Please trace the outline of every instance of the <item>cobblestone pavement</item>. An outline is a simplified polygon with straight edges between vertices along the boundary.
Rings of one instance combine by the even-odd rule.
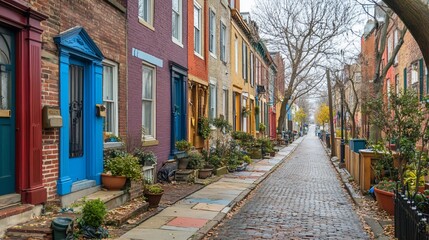
[[[352,207],[349,197],[343,189],[335,171],[332,166],[320,142],[314,135],[314,131],[310,131],[304,140],[287,161],[283,164],[264,181],[256,191],[253,197],[230,219],[225,220],[217,229],[213,239],[369,239]]]

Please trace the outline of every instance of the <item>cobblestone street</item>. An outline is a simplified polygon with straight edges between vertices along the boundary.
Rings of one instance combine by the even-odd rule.
[[[364,239],[368,238],[357,215],[354,211],[350,200],[337,178],[337,174],[330,162],[318,138],[314,136],[314,128],[311,128],[304,140],[287,161],[283,164],[266,179],[247,202],[231,219],[227,219],[217,228],[213,239],[316,239]]]

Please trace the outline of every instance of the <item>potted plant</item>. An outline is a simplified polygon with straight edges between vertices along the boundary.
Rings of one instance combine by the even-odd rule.
[[[138,158],[128,153],[121,156],[117,156],[112,158],[107,159],[104,164],[104,169],[105,173],[101,174],[102,183],[105,188],[109,190],[121,190],[124,186],[127,178],[131,180],[139,180],[142,178],[141,169]]]
[[[384,210],[391,215],[394,215],[394,191],[396,188],[396,183],[395,181],[384,180],[380,182],[374,187],[374,191],[379,207]]]
[[[262,123],[259,123],[259,132],[265,132],[266,128],[266,125]]]
[[[254,112],[256,116],[259,115],[260,109],[260,107],[259,106],[255,106],[254,108]]]
[[[140,165],[145,166],[151,166],[157,163],[157,158],[155,154],[151,151],[144,151],[144,150],[140,148],[136,148],[133,153],[134,156],[138,158]]]
[[[175,157],[178,161],[178,168],[181,169],[186,169],[189,161],[188,156],[188,151],[191,149],[192,145],[188,141],[184,140],[180,140],[175,143],[175,146],[178,151],[175,155]]]
[[[113,134],[109,134],[105,139],[105,142],[121,142],[121,138],[120,137]]]
[[[161,199],[164,192],[164,190],[160,184],[150,184],[146,186],[145,187],[144,194],[147,199],[150,208],[154,208],[158,207]]]
[[[102,227],[107,212],[105,204],[99,199],[95,199],[93,200],[89,200],[85,201],[82,209],[82,213],[81,217],[77,219],[79,230],[79,234],[85,239],[100,239],[108,237],[108,231]]]
[[[243,117],[247,117],[249,115],[250,111],[248,108],[244,107],[242,107],[242,115]]]

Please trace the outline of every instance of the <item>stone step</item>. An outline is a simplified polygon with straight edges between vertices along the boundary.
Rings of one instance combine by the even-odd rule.
[[[62,208],[67,208],[75,202],[84,197],[92,194],[98,191],[100,191],[100,186],[95,186],[93,187],[92,187],[80,190],[60,197],[61,205]]]
[[[11,206],[14,205],[20,204],[21,200],[21,195],[19,194],[13,193],[15,194],[9,194],[0,196],[0,210]]]
[[[5,208],[1,210],[0,211],[0,239],[8,228],[28,221],[35,218],[36,217],[40,216],[42,208],[41,204],[36,206],[28,204],[23,204],[21,205],[13,206]]]
[[[105,203],[107,209],[110,210],[117,207],[122,205],[128,201],[130,200],[129,194],[124,191],[107,191],[102,189],[89,195],[83,197],[77,200],[76,201],[77,205],[85,200],[90,200],[99,199]],[[76,211],[80,211],[82,207],[83,206],[79,206],[74,209]]]

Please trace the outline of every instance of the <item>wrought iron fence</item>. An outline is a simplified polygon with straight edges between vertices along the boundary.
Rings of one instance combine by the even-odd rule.
[[[401,240],[420,240],[429,239],[429,214],[421,212],[421,210],[429,208],[428,200],[418,203],[414,201],[412,196],[406,193],[405,188],[401,191],[396,191],[395,196],[395,206],[394,210],[395,218],[394,222],[395,226],[395,237]]]

